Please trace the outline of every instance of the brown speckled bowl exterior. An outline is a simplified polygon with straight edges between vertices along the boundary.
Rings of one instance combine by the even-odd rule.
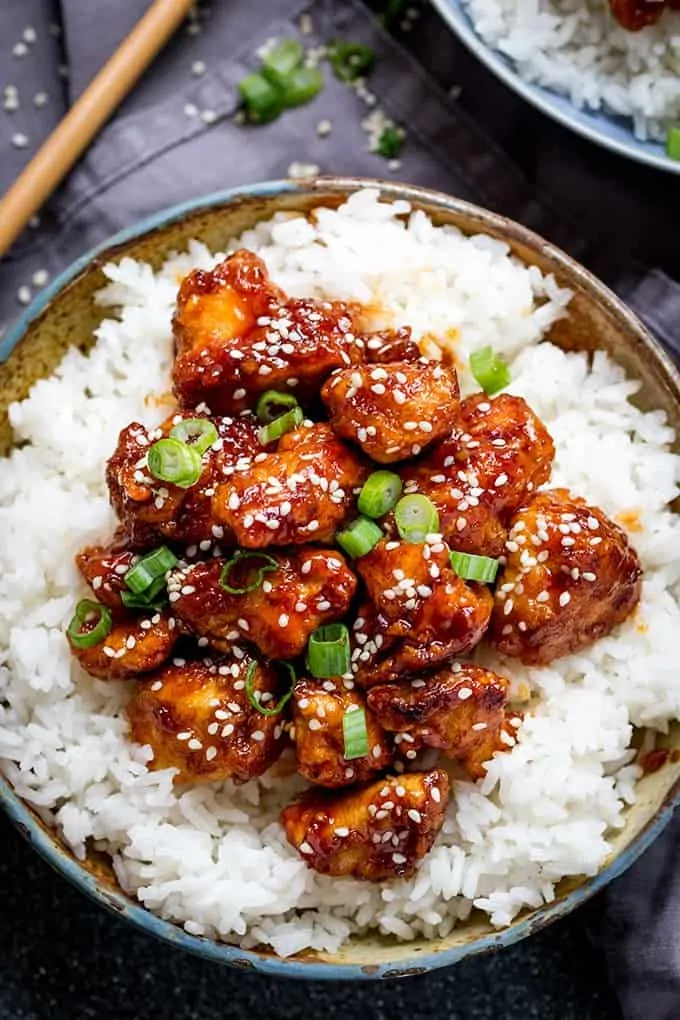
[[[568,317],[554,326],[549,337],[565,349],[605,350],[643,384],[635,400],[643,409],[662,408],[673,426],[680,430],[680,375],[635,316],[608,289],[564,253],[516,223],[445,195],[406,185],[350,179],[324,178],[304,183],[280,182],[210,197],[163,213],[111,243],[71,270],[48,291],[48,303],[28,310],[24,324],[0,346],[15,348],[0,369],[0,453],[11,449],[12,438],[7,416],[8,403],[24,397],[34,381],[51,373],[70,344],[86,350],[104,313],[94,304],[93,295],[104,283],[102,264],[128,256],[160,266],[171,250],[180,250],[194,237],[216,250],[224,248],[232,237],[280,210],[308,212],[320,205],[337,206],[353,191],[367,184],[379,188],[385,199],[405,199],[440,224],[453,224],[468,234],[482,232],[507,242],[517,258],[555,276],[558,283],[574,291]],[[302,977],[359,978],[403,976],[454,962],[470,953],[494,949],[510,943],[571,910],[627,866],[665,825],[680,794],[680,763],[671,760],[658,771],[641,779],[637,803],[627,811],[625,828],[613,838],[613,851],[607,866],[593,879],[563,881],[555,903],[522,915],[508,929],[498,933],[476,912],[444,939],[432,941],[422,938],[407,944],[374,934],[364,935],[336,954],[303,954],[290,960],[278,960],[269,952],[242,951],[193,936],[149,914],[119,891],[106,857],[94,854],[83,866],[14,794],[7,783],[0,779],[0,801],[27,836],[54,865],[103,903],[159,936],[212,959],[261,971]],[[680,750],[680,725],[674,725],[664,745]]]

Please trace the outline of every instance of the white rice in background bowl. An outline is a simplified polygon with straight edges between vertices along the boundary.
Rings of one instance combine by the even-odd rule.
[[[352,934],[374,929],[401,939],[444,937],[477,906],[500,928],[521,910],[550,901],[561,877],[594,874],[604,863],[641,773],[630,745],[634,726],[663,732],[680,714],[680,521],[667,506],[678,492],[680,458],[669,451],[673,435],[660,412],[642,413],[631,401],[638,387],[606,354],[566,353],[543,339],[554,321],[568,313],[569,292],[511,256],[506,245],[485,236],[466,237],[453,227],[437,227],[403,202],[379,203],[376,191],[362,191],[336,210],[320,208],[309,221],[296,214],[279,214],[233,242],[262,254],[275,281],[292,295],[349,299],[369,304],[375,327],[409,324],[431,354],[434,337],[444,338],[455,349],[464,392],[475,387],[464,366],[471,350],[489,343],[510,361],[513,393],[522,395],[545,422],[558,447],[551,485],[566,485],[627,525],[646,572],[640,606],[624,625],[591,648],[542,668],[527,668],[483,650],[479,659],[511,678],[515,694],[532,704],[517,729],[518,743],[490,763],[485,780],[457,783],[441,836],[412,879],[380,885],[317,875],[285,840],[278,811],[301,787],[300,777],[174,788],[173,770],[149,771],[149,749],[130,744],[123,710],[131,685],[91,679],[72,658],[64,634],[77,598],[87,595],[72,558],[83,545],[107,540],[115,525],[104,480],[104,468],[121,428],[134,419],[155,425],[166,413],[153,399],[170,390],[171,316],[179,278],[195,266],[209,268],[220,258],[195,242],[156,272],[128,258],[104,268],[110,282],[97,299],[113,310],[97,329],[95,345],[87,356],[72,348],[52,377],[36,383],[27,399],[11,407],[11,421],[19,444],[0,468],[0,767],[17,792],[56,828],[80,859],[88,843],[111,854],[120,885],[150,909],[196,933],[236,942],[246,948],[264,943],[284,957],[306,948],[335,952]]]

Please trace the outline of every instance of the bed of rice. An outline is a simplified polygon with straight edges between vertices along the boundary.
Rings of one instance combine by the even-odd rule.
[[[666,10],[658,22],[637,32],[628,32],[621,27],[610,12],[608,0],[463,0],[478,33],[489,45],[511,59],[521,77],[569,96],[576,106],[631,117],[637,138],[665,141],[670,126],[680,123],[680,13]]]
[[[36,384],[28,398],[10,409],[17,440],[23,443],[0,467],[0,766],[19,794],[57,825],[67,843],[82,857],[88,839],[112,854],[120,883],[151,909],[195,932],[237,941],[245,947],[268,942],[283,956],[308,947],[333,951],[353,933],[373,927],[401,938],[444,936],[477,905],[497,927],[507,924],[520,909],[552,899],[555,883],[565,875],[594,874],[608,854],[607,835],[621,825],[639,773],[629,746],[633,725],[662,729],[680,713],[679,521],[665,506],[676,495],[680,460],[667,449],[672,436],[661,413],[641,413],[629,400],[637,388],[608,357],[566,354],[541,338],[567,306],[570,294],[510,257],[505,246],[486,237],[465,238],[453,228],[435,228],[421,212],[403,221],[406,203],[379,204],[375,193],[362,191],[338,211],[318,210],[313,225],[299,217],[275,217],[238,240],[263,255],[276,282],[292,293],[357,299],[372,305],[376,325],[409,323],[428,345],[433,335],[449,339],[461,356],[485,342],[504,352],[512,367],[512,392],[523,395],[548,425],[558,447],[553,482],[567,484],[614,515],[626,511],[639,528],[631,535],[646,570],[641,608],[624,626],[589,650],[541,669],[524,669],[516,661],[495,663],[521,697],[532,691],[538,703],[520,727],[517,746],[493,760],[483,783],[458,782],[442,835],[412,880],[377,886],[348,879],[332,880],[312,873],[284,839],[276,814],[299,786],[296,778],[173,789],[172,771],[147,771],[148,750],[129,744],[123,710],[129,686],[92,680],[71,660],[64,633],[76,599],[86,594],[73,566],[73,553],[87,543],[106,540],[114,525],[102,470],[120,428],[135,418],[152,424],[164,415],[149,397],[167,392],[171,352],[170,317],[179,277],[194,266],[212,266],[214,258],[200,243],[168,261],[159,274],[127,258],[106,268],[110,284],[99,297],[111,310],[88,357],[73,348],[52,377]]]

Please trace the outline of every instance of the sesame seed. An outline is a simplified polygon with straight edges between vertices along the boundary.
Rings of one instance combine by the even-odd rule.
[[[407,863],[407,858],[403,854],[397,853],[392,853],[392,859],[395,864],[400,865]]]
[[[560,594],[559,599],[559,604],[563,607],[567,605],[571,600],[571,596],[569,592],[565,591]]]
[[[339,837],[342,838],[349,836],[350,831],[348,827],[339,827],[334,830],[334,834]]]
[[[471,728],[472,730],[477,732],[482,731],[487,728],[487,722],[479,722],[473,724]]]
[[[193,737],[188,743],[188,748],[193,751],[201,750],[203,745],[201,741]]]
[[[191,70],[192,75],[196,77],[200,77],[204,75],[206,71],[206,65],[204,61],[200,60],[197,60],[192,63]]]
[[[318,731],[322,728],[322,724],[317,718],[313,718],[309,720],[308,726],[310,730],[314,731]]]
[[[439,788],[435,786],[431,790],[431,796],[433,800],[437,803],[439,803],[441,799],[441,794]]]
[[[209,746],[206,750],[205,756],[208,761],[212,761],[217,755],[217,748],[214,746]]]
[[[289,622],[289,616],[283,612],[278,618],[278,622],[279,626],[283,628],[287,626]]]
[[[313,854],[313,849],[306,841],[301,843],[298,847],[298,851],[303,854]]]
[[[253,740],[260,742],[264,741],[265,735],[263,731],[258,729],[258,730],[253,731],[251,735]]]
[[[458,698],[461,700],[466,700],[471,697],[473,692],[470,688],[462,687],[458,692]]]
[[[421,824],[422,818],[420,812],[413,808],[408,810],[407,814],[409,818],[417,824]]]

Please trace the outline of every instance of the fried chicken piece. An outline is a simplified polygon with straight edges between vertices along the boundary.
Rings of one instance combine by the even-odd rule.
[[[367,455],[379,463],[388,464],[417,455],[431,443],[450,434],[458,415],[459,389],[455,370],[425,359],[415,362],[399,361],[384,365],[365,365],[337,370],[325,384],[320,394],[329,411],[332,427],[338,435],[358,443]]]
[[[508,518],[535,489],[549,479],[554,453],[554,445],[545,427],[522,398],[504,394],[491,399],[480,393],[461,401],[459,423],[450,436],[422,460],[402,473],[405,493],[419,492],[428,496],[436,506],[440,516],[440,530],[453,548],[459,551],[496,558],[503,553]]]
[[[420,360],[421,354],[418,345],[411,337],[411,328],[407,326],[394,329],[387,329],[364,335],[363,339],[365,344],[366,360],[373,364],[386,364],[392,362],[414,362]]]
[[[159,538],[193,544],[214,540],[213,526],[220,527],[212,517],[211,500],[216,486],[224,480],[225,475],[263,450],[257,436],[259,426],[253,416],[234,419],[227,417],[210,419],[218,432],[218,442],[203,454],[203,472],[195,485],[185,488],[154,478],[149,472],[146,461],[148,449],[158,439],[167,437],[173,427],[183,420],[205,418],[203,414],[177,412],[170,417],[157,429],[148,430],[137,422],[132,423],[120,433],[117,448],[107,464],[106,476],[111,503],[133,544],[145,548],[159,544]]]
[[[415,758],[415,749],[423,745],[443,750],[447,756],[460,762],[473,779],[485,776],[484,763],[490,759],[495,751],[509,749],[502,735],[506,730],[505,706],[509,684],[505,678],[488,670],[470,665],[455,664],[432,675],[372,687],[368,694],[368,705],[385,730],[412,736],[414,740],[407,743]]]
[[[490,634],[499,651],[533,665],[545,664],[586,647],[607,634],[630,614],[641,597],[642,570],[637,554],[629,544],[625,532],[599,509],[572,495],[565,488],[540,492],[514,515],[506,548],[507,561],[497,580],[496,597]]]
[[[296,682],[293,694],[293,714],[298,772],[310,782],[327,787],[340,787],[370,780],[375,772],[383,771],[391,765],[393,756],[391,743],[366,706],[364,694],[356,689],[348,689],[341,680],[319,680],[303,678]],[[365,757],[348,760],[344,757],[343,719],[348,710],[364,709],[369,751]]]
[[[168,584],[173,611],[186,626],[220,650],[228,651],[234,642],[246,640],[255,644],[264,655],[274,659],[293,659],[304,651],[309,636],[318,626],[339,619],[346,613],[356,587],[356,578],[348,568],[341,554],[333,550],[310,547],[298,551],[261,556],[256,553],[237,562],[229,572],[228,583],[233,588],[243,588],[253,582],[262,568],[262,581],[256,588],[243,594],[228,593],[219,582],[226,561],[217,558],[172,572]]]
[[[151,611],[138,617],[126,612],[114,613],[111,632],[94,646],[87,648],[77,647],[67,633],[72,654],[88,674],[102,680],[120,680],[131,679],[158,669],[170,655],[179,637],[175,619],[164,611]],[[83,626],[81,630],[85,633],[89,627]]]
[[[76,566],[92,590],[97,600],[109,608],[116,610],[124,608],[121,599],[121,593],[128,590],[123,578],[140,557],[128,548],[118,548],[115,543],[110,546],[88,546],[76,554],[75,559]]]
[[[284,714],[264,715],[251,704],[246,692],[246,679],[255,660],[248,654],[239,660],[232,658],[172,663],[137,686],[126,709],[133,741],[153,748],[153,769],[177,768],[176,783],[199,782],[215,782],[230,778],[240,783],[261,775],[277,760],[285,744]],[[275,706],[282,694],[281,678],[272,666],[257,662],[252,677],[254,697],[259,692],[262,706]]]
[[[656,23],[662,15],[666,8],[680,10],[680,0],[609,0],[611,12],[618,23],[627,31],[636,32],[649,25]]]
[[[288,299],[270,280],[264,263],[256,254],[240,249],[210,271],[196,270],[184,278],[179,291],[173,325],[177,353],[173,369],[174,390],[181,404],[194,407],[205,401],[213,413],[234,414],[254,405],[259,394],[270,389],[293,392],[303,402],[306,397],[316,397],[320,386],[333,369],[363,360],[363,342],[356,338],[352,309],[344,303],[303,299]]]
[[[362,613],[354,626],[353,638],[356,646],[352,655],[352,664],[358,681],[364,686],[390,681],[403,674],[437,666],[473,648],[480,640],[488,625],[493,605],[493,597],[487,587],[462,581],[450,565],[448,548],[443,542],[417,544],[383,539],[367,554],[357,561],[357,569],[364,582],[376,612]]]
[[[441,828],[450,793],[449,777],[444,770],[437,768],[427,772],[415,772],[379,780],[366,787],[354,789],[339,795],[324,791],[313,791],[284,809],[281,816],[287,839],[298,851],[309,866],[319,873],[340,876],[352,875],[356,878],[376,882],[411,877],[419,862],[430,850]]]
[[[354,451],[337,438],[327,423],[302,427],[286,434],[279,441],[276,450],[268,453],[232,475],[229,480],[218,486],[212,501],[212,516],[233,536],[238,545],[251,549],[302,543],[332,541],[336,531],[353,511],[356,490],[360,489],[368,470]]]

